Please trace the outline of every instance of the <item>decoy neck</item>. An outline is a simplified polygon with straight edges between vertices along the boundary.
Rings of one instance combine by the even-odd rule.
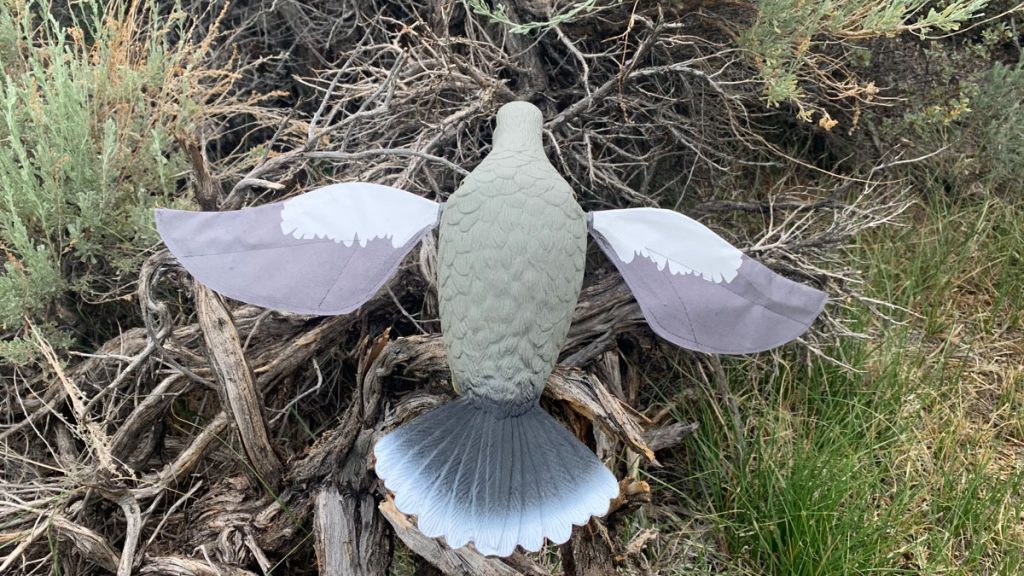
[[[535,105],[522,101],[515,101],[504,105],[498,110],[493,140],[493,150],[543,151],[542,135],[543,119],[541,111]]]

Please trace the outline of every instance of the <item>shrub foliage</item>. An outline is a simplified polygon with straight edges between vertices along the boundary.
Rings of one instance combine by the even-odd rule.
[[[0,16],[0,46],[4,46],[0,94],[0,242],[4,262],[0,283],[0,327],[9,335],[0,345],[0,356],[21,363],[31,358],[24,337],[27,324],[39,324],[61,344],[70,345],[74,333],[87,334],[93,317],[117,312],[112,304],[130,294],[139,263],[155,240],[150,209],[157,204],[167,204],[180,184],[185,163],[174,142],[175,134],[189,129],[194,103],[190,101],[190,67],[195,65],[199,53],[188,44],[183,13],[160,18],[154,9],[120,6],[107,11],[101,2],[76,2],[60,17],[44,4],[6,0]]]

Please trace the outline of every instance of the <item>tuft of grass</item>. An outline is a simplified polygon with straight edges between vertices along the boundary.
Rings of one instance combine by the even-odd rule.
[[[1024,337],[1020,316],[1024,301],[1024,207],[985,193],[953,199],[938,193],[921,200],[906,226],[873,231],[850,254],[866,274],[866,294],[906,309],[888,324],[865,308],[853,307],[847,314],[856,327],[872,335],[868,339],[844,341],[828,352],[853,366],[851,371],[819,359],[801,363],[785,354],[778,370],[766,370],[753,359],[735,359],[726,366],[729,389],[738,401],[742,420],[738,428],[731,420],[717,388],[699,387],[695,399],[676,404],[678,418],[702,423],[686,448],[689,473],[670,484],[690,487],[691,501],[705,507],[697,516],[713,524],[724,572],[805,575],[885,573],[1019,574],[1024,567],[1024,490],[1024,462],[1021,458]]]

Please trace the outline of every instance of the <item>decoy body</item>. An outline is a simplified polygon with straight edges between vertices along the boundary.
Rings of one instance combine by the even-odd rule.
[[[507,556],[518,546],[537,551],[545,541],[566,542],[573,527],[605,513],[618,491],[616,479],[600,460],[538,405],[542,391],[564,342],[583,279],[588,231],[623,275],[654,332],[683,348],[712,353],[752,353],[777,346],[802,334],[824,306],[825,294],[774,274],[695,221],[674,211],[646,208],[584,212],[542,149],[542,113],[530,103],[512,102],[499,110],[492,151],[443,205],[394,188],[368,183],[334,184],[282,202],[230,212],[210,213],[157,210],[158,229],[169,249],[200,282],[232,298],[285,311],[323,315],[349,313],[375,294],[419,240],[438,226],[438,290],[443,338],[458,398],[402,426],[380,439],[375,447],[376,469],[401,511],[417,516],[420,531],[458,548],[472,542],[481,553]]]

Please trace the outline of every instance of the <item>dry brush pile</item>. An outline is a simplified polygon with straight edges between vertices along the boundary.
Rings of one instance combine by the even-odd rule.
[[[427,240],[382,292],[353,315],[325,318],[283,314],[227,301],[194,282],[160,246],[154,246],[128,296],[136,322],[95,350],[57,350],[30,324],[24,332],[42,353],[38,366],[5,369],[0,438],[4,469],[0,477],[0,574],[381,574],[403,570],[451,574],[549,574],[602,574],[636,565],[652,532],[635,533],[631,518],[650,496],[639,470],[657,467],[657,453],[675,447],[696,423],[674,423],[659,396],[675,397],[672,385],[654,394],[645,382],[679,362],[710,382],[734,413],[719,361],[712,356],[674,353],[653,338],[618,274],[595,252],[566,349],[546,391],[544,404],[613,466],[623,489],[609,516],[578,529],[562,548],[501,561],[426,538],[398,511],[373,473],[369,450],[378,435],[452,396],[437,318],[433,242]],[[596,3],[567,20],[520,34],[474,10],[481,3],[371,1],[229,6],[201,17],[213,39],[208,65],[229,69],[234,99],[210,102],[196,131],[175,134],[192,167],[180,182],[180,195],[201,209],[222,210],[277,200],[332,181],[378,181],[443,201],[488,151],[494,111],[508,100],[528,99],[546,111],[545,142],[550,160],[573,186],[584,209],[649,205],[677,208],[704,222],[778,271],[831,292],[837,305],[859,293],[842,262],[842,247],[857,231],[887,222],[905,206],[885,170],[909,159],[882,155],[865,170],[835,174],[839,160],[816,150],[858,146],[862,139],[794,118],[794,109],[766,107],[756,58],[737,47],[737,38],[758,16],[745,2]],[[831,314],[804,341],[774,355],[797,363],[807,354],[823,354],[827,340],[849,334]],[[555,22],[560,11],[544,0],[520,0],[501,13],[514,22]],[[820,104],[848,122],[859,113],[863,91],[848,102],[823,89]]]

